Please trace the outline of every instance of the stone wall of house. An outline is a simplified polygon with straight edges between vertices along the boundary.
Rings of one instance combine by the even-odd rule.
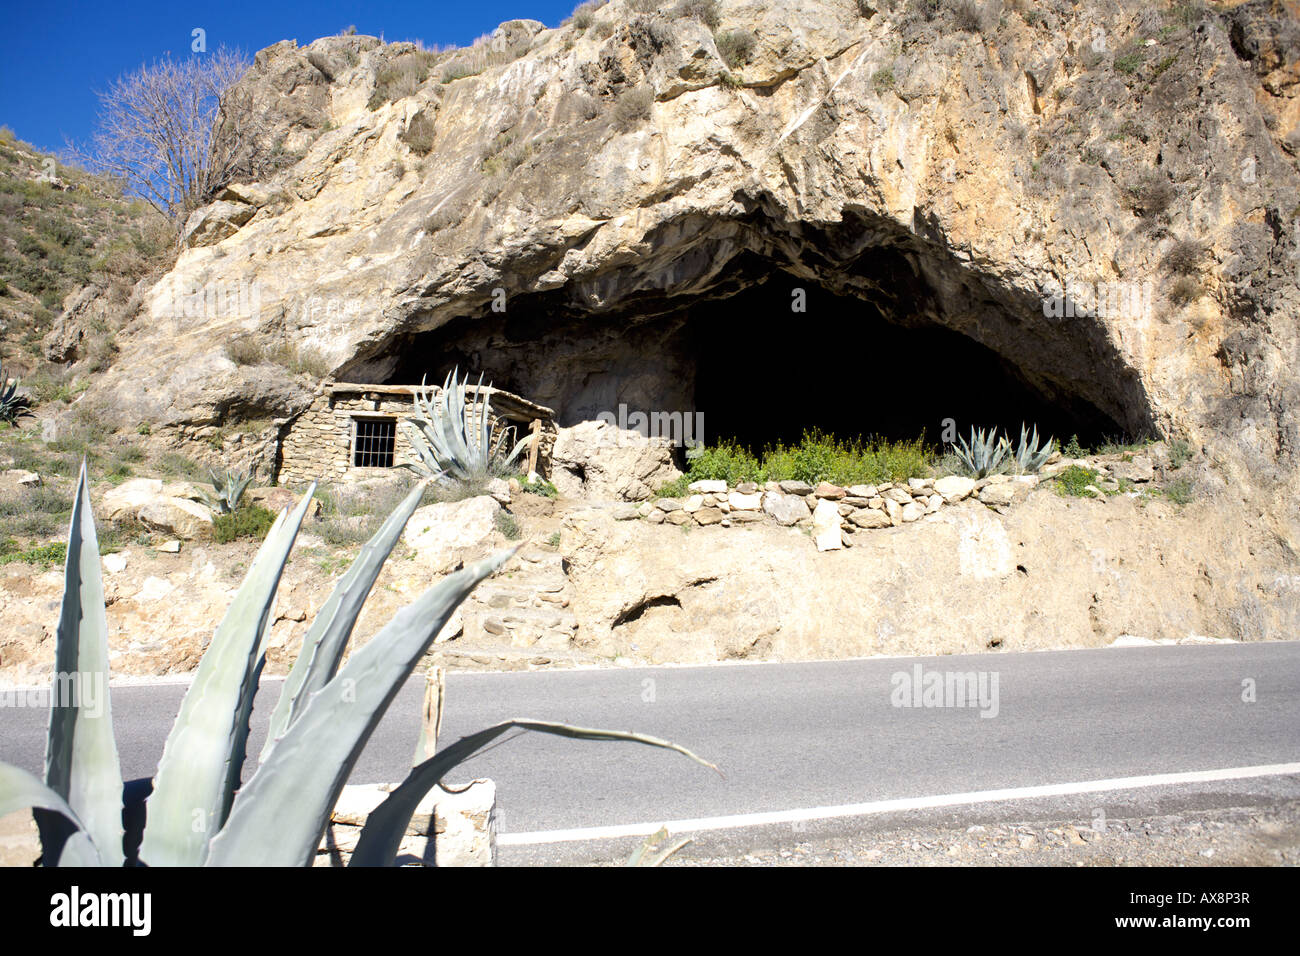
[[[391,416],[398,422],[412,414],[414,401],[411,395],[378,390],[372,391],[340,392],[323,385],[310,407],[291,423],[282,437],[276,478],[280,484],[291,487],[312,481],[333,482],[373,477],[391,473],[391,468],[357,468],[352,465],[353,418]],[[539,458],[539,472],[546,475],[556,434],[555,422],[549,418],[543,419]],[[395,429],[394,466],[418,462],[418,456],[411,446],[403,428],[399,426]],[[524,452],[521,456],[520,469],[524,468]]]

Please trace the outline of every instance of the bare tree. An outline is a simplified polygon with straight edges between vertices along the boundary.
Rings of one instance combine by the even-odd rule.
[[[72,149],[84,164],[117,177],[179,227],[193,210],[205,204],[238,173],[250,167],[259,142],[248,95],[236,85],[250,65],[246,56],[225,48],[178,62],[167,58],[124,75],[99,94],[102,108],[89,150]]]

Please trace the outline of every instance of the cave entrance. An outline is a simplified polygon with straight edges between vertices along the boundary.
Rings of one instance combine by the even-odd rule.
[[[938,444],[950,420],[964,437],[974,427],[996,426],[1016,440],[1022,423],[1064,443],[1075,434],[1085,446],[1121,435],[1125,429],[1085,401],[1045,395],[1026,381],[1014,364],[960,333],[927,322],[908,327],[889,321],[876,305],[855,297],[839,296],[784,273],[727,299],[695,306],[686,327],[694,357],[694,407],[703,414],[707,443],[726,436],[756,451],[775,443],[795,444],[807,430],[818,429],[841,438],[917,439]],[[804,312],[791,311],[797,296],[803,299]]]
[[[389,342],[381,355],[353,364],[351,380],[406,384],[441,380],[455,366],[485,375],[485,381],[554,409],[560,427],[603,417],[625,420],[638,413],[702,420],[705,444],[732,438],[754,450],[799,440],[806,430],[819,429],[842,439],[878,437],[941,444],[949,419],[964,437],[972,427],[995,426],[1017,439],[1022,422],[1063,443],[1076,435],[1085,446],[1149,432],[1150,414],[1136,373],[1120,360],[1098,323],[1051,324],[1043,319],[1042,301],[991,290],[950,259],[914,265],[900,251],[879,251],[855,272],[836,270],[815,281],[747,253],[735,259],[728,271],[692,295],[653,291],[623,297],[616,307],[597,311],[570,289],[515,296],[504,313],[467,316]],[[802,312],[791,307],[802,296]]]

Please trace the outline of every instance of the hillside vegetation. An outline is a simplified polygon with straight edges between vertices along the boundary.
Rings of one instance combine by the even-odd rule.
[[[172,234],[166,222],[141,201],[125,197],[119,184],[64,163],[15,138],[11,130],[0,128],[0,359],[7,374],[19,376],[36,390],[38,400],[51,398],[49,386],[59,374],[45,359],[41,343],[62,313],[68,296],[92,283],[109,298],[125,303],[137,279],[166,267],[171,262]],[[107,328],[99,330],[105,343],[111,333]]]

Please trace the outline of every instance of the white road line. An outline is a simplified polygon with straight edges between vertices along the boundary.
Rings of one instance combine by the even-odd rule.
[[[660,822],[499,834],[496,842],[503,847],[647,836],[664,827],[671,833],[717,830],[812,821],[913,810],[1164,786],[1300,774],[1300,762],[1128,777],[897,799],[845,805],[707,817]]]

